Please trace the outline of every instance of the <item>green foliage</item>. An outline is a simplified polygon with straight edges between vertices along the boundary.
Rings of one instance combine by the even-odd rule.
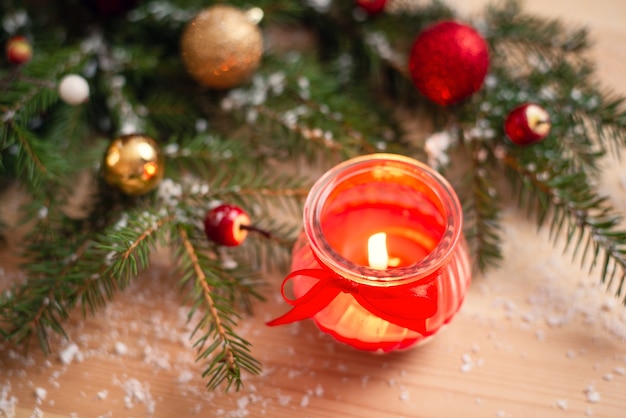
[[[15,182],[25,186],[30,198],[23,208],[24,220],[33,226],[20,245],[27,281],[0,293],[0,336],[25,345],[34,337],[49,352],[49,332],[64,334],[63,323],[75,307],[93,315],[149,265],[156,248],[170,247],[194,329],[192,337],[208,388],[241,388],[244,373],[259,373],[261,365],[254,357],[250,343],[237,335],[237,322],[262,296],[264,272],[286,269],[290,249],[300,229],[302,206],[313,174],[351,156],[382,151],[423,157],[424,143],[407,139],[394,113],[400,106],[426,118],[434,131],[444,131],[456,140],[449,151],[455,163],[442,169],[453,178],[464,208],[466,233],[478,269],[496,266],[502,257],[501,201],[503,183],[513,188],[522,207],[548,228],[555,242],[563,240],[583,265],[600,267],[599,279],[626,304],[626,236],[620,215],[595,187],[605,158],[619,156],[626,142],[626,100],[597,84],[588,52],[590,42],[585,28],[568,28],[563,22],[526,15],[515,0],[488,7],[478,25],[489,45],[492,63],[484,88],[465,102],[449,108],[438,107],[419,95],[409,79],[406,63],[414,37],[428,24],[456,16],[441,0],[371,17],[355,13],[352,2],[331,2],[327,10],[294,0],[256,2],[263,10],[267,49],[261,66],[250,81],[226,92],[201,88],[185,74],[179,55],[179,38],[185,24],[206,4],[195,0],[146,1],[123,16],[104,17],[70,0],[21,5],[9,0],[0,0],[6,23],[23,10],[29,17],[20,29],[34,41],[35,56],[29,64],[15,69],[3,61],[0,71],[0,187]],[[161,144],[166,160],[166,176],[159,189],[140,197],[127,196],[103,183],[99,170],[107,141],[129,130],[146,132]],[[241,205],[266,234],[252,233],[240,247],[226,249],[207,241],[201,224],[207,210],[221,200]],[[524,102],[539,102],[551,115],[552,130],[548,139],[531,147],[517,147],[504,136],[503,121],[510,110]],[[60,101],[55,88],[62,74],[81,73],[89,80],[91,92],[89,103],[74,108]],[[286,47],[276,39],[275,32],[303,35],[305,47],[296,41]],[[230,4],[248,9],[250,3],[236,0]],[[12,230],[0,220],[0,235]]]

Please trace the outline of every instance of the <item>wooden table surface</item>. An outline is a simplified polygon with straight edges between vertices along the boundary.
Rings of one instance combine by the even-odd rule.
[[[263,322],[287,309],[277,296],[280,277],[270,278],[267,303],[259,304],[254,318],[242,320],[240,332],[254,344],[255,355],[264,362],[262,376],[245,376],[245,388],[238,393],[206,392],[188,339],[190,332],[169,265],[157,261],[135,283],[95,317],[84,320],[78,314],[68,328],[70,341],[55,341],[55,353],[45,359],[36,348],[27,355],[0,344],[0,417],[185,417],[190,416],[259,417],[626,417],[626,310],[597,286],[597,274],[583,274],[569,256],[550,244],[544,232],[537,232],[525,215],[511,206],[504,211],[505,259],[502,267],[474,280],[462,310],[447,328],[425,345],[399,354],[375,355],[358,352],[335,343],[308,322],[270,329]],[[608,87],[626,94],[626,2],[622,0],[528,0],[525,7],[540,14],[563,17],[568,22],[586,24],[591,30],[600,78]],[[626,176],[616,164],[609,164],[603,186],[620,210],[626,213]],[[0,255],[0,287],[20,278],[6,247]],[[484,1],[450,0],[467,14],[480,9]],[[3,202],[5,211],[15,210],[14,202]]]

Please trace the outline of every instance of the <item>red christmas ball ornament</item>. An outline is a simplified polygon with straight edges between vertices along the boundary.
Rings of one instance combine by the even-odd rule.
[[[32,59],[33,51],[32,47],[29,41],[23,36],[12,36],[8,41],[6,45],[6,55],[9,62],[16,65],[22,65],[26,63]]]
[[[248,214],[238,206],[229,204],[223,204],[210,210],[207,214],[204,220],[205,231],[208,239],[220,245],[229,246],[238,246],[246,239],[251,222]]]
[[[380,13],[384,10],[387,0],[356,0],[357,5],[371,15],[375,15]]]
[[[488,45],[482,36],[472,27],[453,21],[444,21],[430,26],[420,33],[415,40],[410,53],[409,62],[409,70],[414,84],[420,93],[436,103],[445,106],[455,104],[467,98],[480,89],[483,83],[489,67],[489,58]]]
[[[533,103],[526,103],[515,108],[508,114],[504,124],[505,133],[512,142],[518,145],[528,145],[536,143],[542,140],[549,134],[551,127],[550,118],[548,113],[544,108],[537,104]]]

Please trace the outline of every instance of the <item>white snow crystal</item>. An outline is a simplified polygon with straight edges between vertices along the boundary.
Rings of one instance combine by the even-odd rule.
[[[193,374],[193,373],[188,370],[183,370],[180,374],[177,380],[178,380],[179,383],[186,383],[192,380],[194,375]]]
[[[583,391],[586,395],[587,401],[591,403],[598,403],[600,400],[600,396],[599,392],[596,391],[593,385],[590,385]]]
[[[450,162],[447,152],[446,152],[452,143],[452,138],[448,132],[442,131],[444,132],[438,132],[431,135],[425,140],[424,150],[428,156],[428,164],[432,167],[436,169],[440,167],[445,166]]]
[[[59,358],[63,364],[67,365],[71,364],[73,360],[77,360],[79,362],[83,361],[83,356],[78,346],[75,343],[71,343],[63,349],[59,354]]]
[[[291,400],[291,396],[285,395],[279,395],[278,397],[278,401],[279,405],[283,406],[287,406],[290,402]]]
[[[114,349],[116,354],[119,355],[125,355],[128,353],[128,349],[126,345],[123,343],[118,341],[118,342],[115,343]]]
[[[6,384],[0,388],[0,416],[15,417],[15,406],[17,403],[17,398],[13,396],[9,396],[11,388],[11,384]]]
[[[408,391],[403,389],[399,396],[399,399],[402,401],[408,401],[410,396]]]
[[[36,396],[36,401],[38,405],[42,405],[40,404],[46,399],[47,395],[47,390],[43,388],[39,387],[37,387],[34,392],[35,398]]]
[[[568,408],[569,400],[565,399],[558,399],[555,403],[558,408],[562,410],[566,410]]]
[[[246,409],[245,408],[248,406],[249,402],[249,398],[246,396],[244,396],[237,399],[237,405],[240,410]]]
[[[124,403],[127,408],[133,408],[138,403],[143,403],[146,407],[148,413],[152,414],[155,410],[155,403],[150,392],[148,385],[143,385],[136,379],[132,378],[125,381],[122,385],[126,394],[124,398]]]
[[[30,414],[30,418],[43,418],[44,416],[43,411],[41,410],[37,407],[36,406],[33,410],[31,416]]]

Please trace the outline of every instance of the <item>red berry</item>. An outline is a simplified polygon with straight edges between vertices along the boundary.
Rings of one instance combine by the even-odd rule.
[[[31,60],[33,53],[32,47],[28,40],[23,36],[14,36],[9,39],[6,45],[6,54],[7,58],[12,64],[21,65],[26,63]]]
[[[229,246],[238,246],[247,238],[248,231],[245,227],[250,225],[250,218],[246,212],[238,206],[226,204],[223,204],[214,208],[207,213],[204,221],[205,231],[208,239],[220,245]]]
[[[387,2],[387,0],[356,0],[357,5],[364,9],[368,14],[373,15],[381,13],[384,9]]]
[[[421,32],[415,40],[410,53],[409,62],[409,70],[414,84],[420,93],[436,103],[445,106],[457,103],[467,98],[480,89],[488,72],[489,62],[488,46],[486,42],[476,30],[469,26],[452,21],[445,21],[432,25]]]
[[[549,133],[551,126],[549,114],[544,108],[537,104],[531,103],[527,103],[517,107],[510,112],[505,120],[504,129],[506,134],[513,143],[520,145],[529,145],[543,140]]]

